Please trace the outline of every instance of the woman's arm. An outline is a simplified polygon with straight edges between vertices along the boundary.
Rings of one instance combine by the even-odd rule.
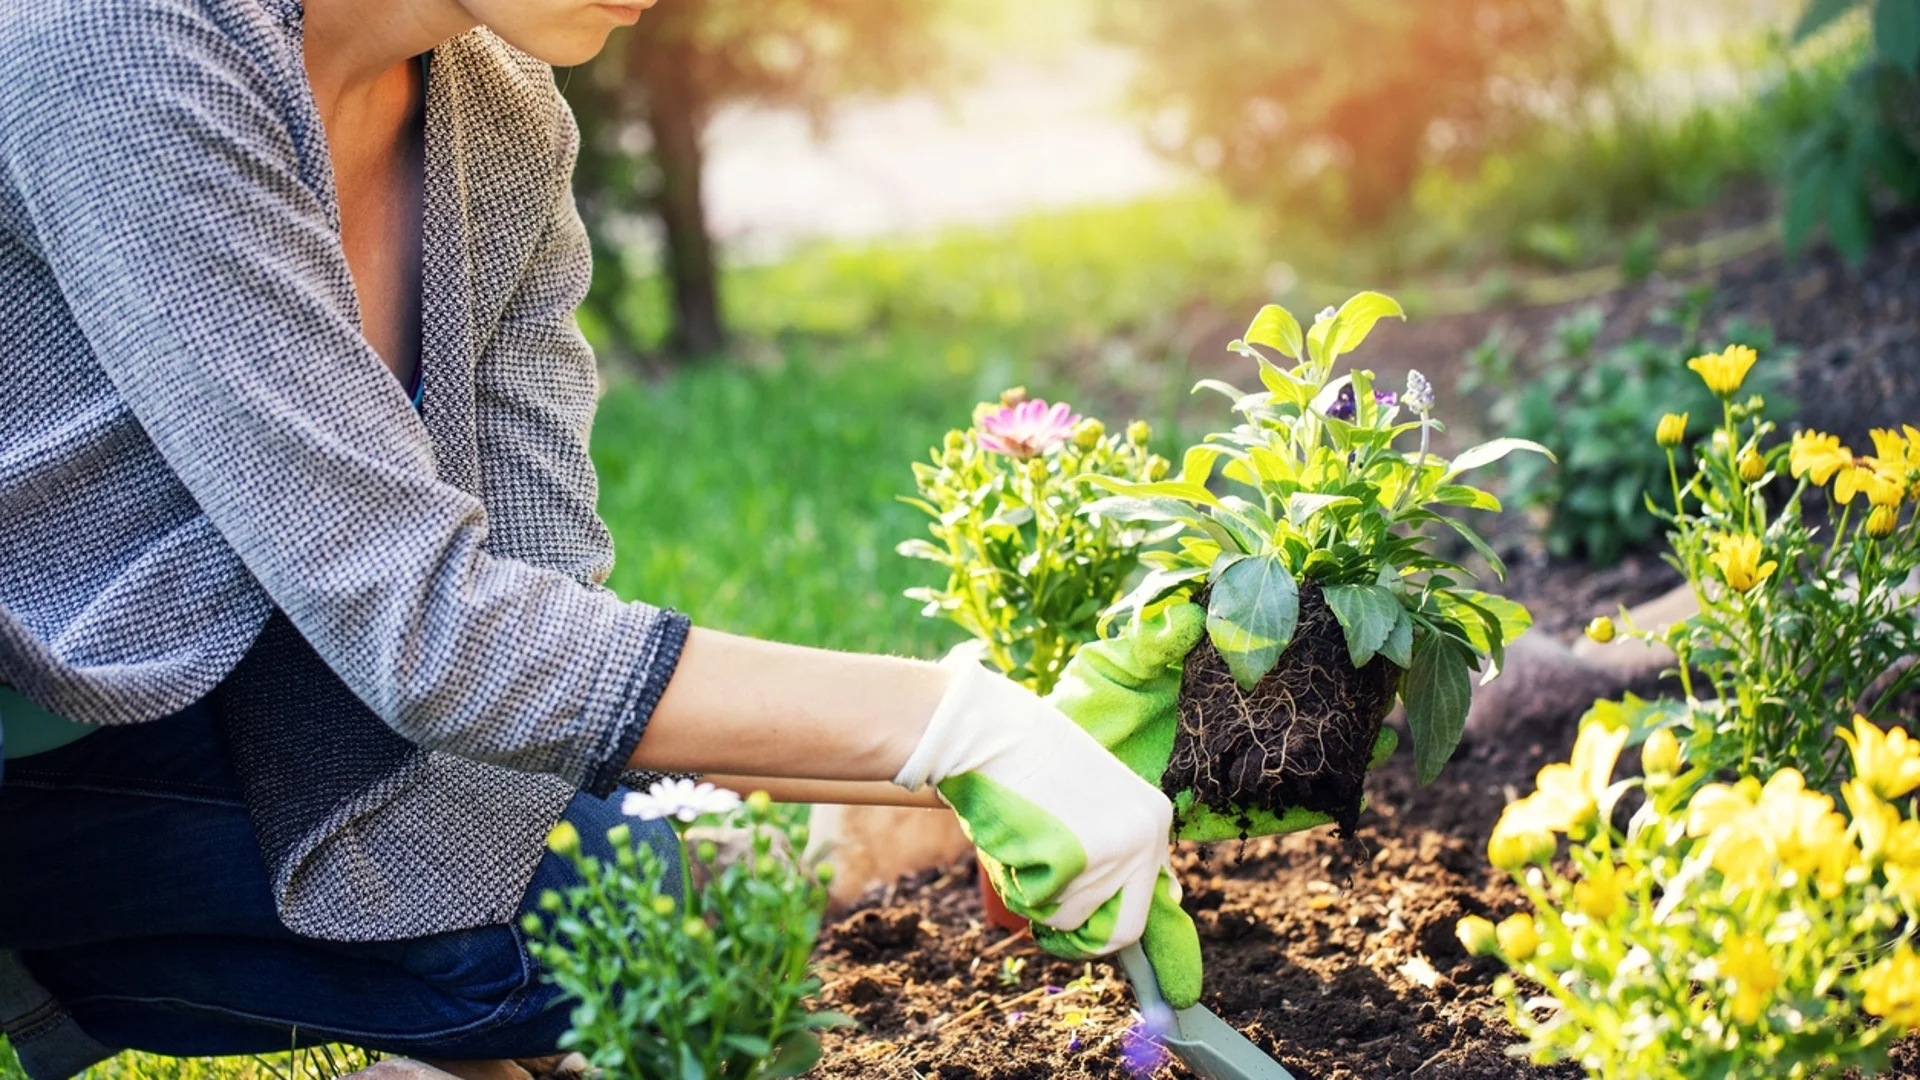
[[[709,773],[702,778],[723,788],[742,793],[765,790],[775,801],[791,803],[817,803],[868,806],[888,806],[921,809],[946,809],[946,805],[929,787],[913,793],[887,782],[822,781]]]

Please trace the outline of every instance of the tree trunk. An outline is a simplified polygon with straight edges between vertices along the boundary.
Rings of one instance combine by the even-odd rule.
[[[653,137],[653,153],[661,174],[656,209],[664,228],[667,269],[672,284],[673,320],[669,349],[683,358],[697,358],[717,352],[726,344],[719,300],[714,246],[705,215],[702,183],[704,110],[686,46],[678,45],[656,50],[639,72],[648,90],[648,121]]]

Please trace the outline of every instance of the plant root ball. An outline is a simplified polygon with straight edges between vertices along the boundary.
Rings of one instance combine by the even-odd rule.
[[[1342,628],[1316,585],[1301,586],[1296,634],[1275,667],[1249,692],[1241,690],[1210,638],[1204,637],[1187,657],[1179,702],[1179,724],[1171,758],[1161,784],[1170,797],[1191,788],[1196,802],[1223,813],[1257,807],[1279,815],[1296,807],[1332,815],[1346,835],[1357,823],[1366,768],[1385,717],[1390,710],[1403,670],[1381,655],[1358,670],[1351,665]]]

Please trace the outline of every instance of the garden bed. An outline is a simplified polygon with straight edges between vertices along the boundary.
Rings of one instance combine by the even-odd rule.
[[[1324,828],[1305,835],[1182,849],[1177,860],[1207,959],[1205,1003],[1305,1080],[1579,1076],[1572,1066],[1538,1068],[1508,1053],[1520,1041],[1489,992],[1501,962],[1467,956],[1453,929],[1463,914],[1502,918],[1522,906],[1511,879],[1486,864],[1486,840],[1505,803],[1529,789],[1540,765],[1566,757],[1578,710],[1491,741],[1468,742],[1435,784],[1419,788],[1405,748],[1368,779],[1369,808],[1351,842]],[[832,1033],[816,1076],[984,1078],[1130,1076],[1122,1035],[1132,1021],[1133,999],[1115,967],[1061,962],[984,924],[972,864],[965,862],[902,880],[867,898],[824,933],[818,954],[827,1004],[857,1017],[865,1030]],[[1849,268],[1824,251],[1790,262],[1774,252],[1751,256],[1716,270],[1716,312],[1744,312],[1771,321],[1782,342],[1801,347],[1794,384],[1802,421],[1864,440],[1864,429],[1920,412],[1920,222],[1893,222],[1864,268]],[[1538,633],[1568,640],[1589,617],[1660,595],[1679,579],[1653,555],[1630,556],[1606,572],[1546,559],[1518,520],[1512,532],[1494,539],[1511,557],[1514,575],[1503,592],[1534,609]],[[1449,385],[1457,351],[1478,341],[1501,315],[1430,320],[1382,333],[1393,355],[1383,368],[1422,367]],[[1651,285],[1595,298],[1614,313],[1641,310],[1666,286]],[[1910,1038],[1894,1053],[1894,1075],[1920,1075],[1920,1047]],[[1505,317],[1531,330],[1542,326],[1564,307]],[[1172,1064],[1154,1075],[1187,1076]]]

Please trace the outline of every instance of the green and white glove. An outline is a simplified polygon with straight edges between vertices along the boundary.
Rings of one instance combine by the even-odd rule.
[[[1193,925],[1178,905],[1179,888],[1168,863],[1172,805],[1159,789],[1141,778],[1065,715],[1033,693],[962,654],[944,661],[952,680],[917,746],[894,780],[911,791],[930,783],[956,812],[1007,908],[1033,921],[1036,940],[1051,953],[1073,959],[1099,957],[1140,940],[1147,954],[1197,955],[1198,941]],[[1198,999],[1198,981],[1189,988],[1176,981],[1161,990],[1179,1008]]]
[[[1178,700],[1186,656],[1205,633],[1206,610],[1196,604],[1178,604],[1117,637],[1087,644],[1071,660],[1048,699],[1141,777],[1158,787],[1172,755],[1178,724]],[[1334,822],[1331,814],[1295,809],[1276,816],[1268,810],[1195,805],[1191,790],[1174,795],[1178,839],[1210,842],[1295,832]],[[1380,765],[1398,744],[1393,730],[1382,728],[1368,767]]]

